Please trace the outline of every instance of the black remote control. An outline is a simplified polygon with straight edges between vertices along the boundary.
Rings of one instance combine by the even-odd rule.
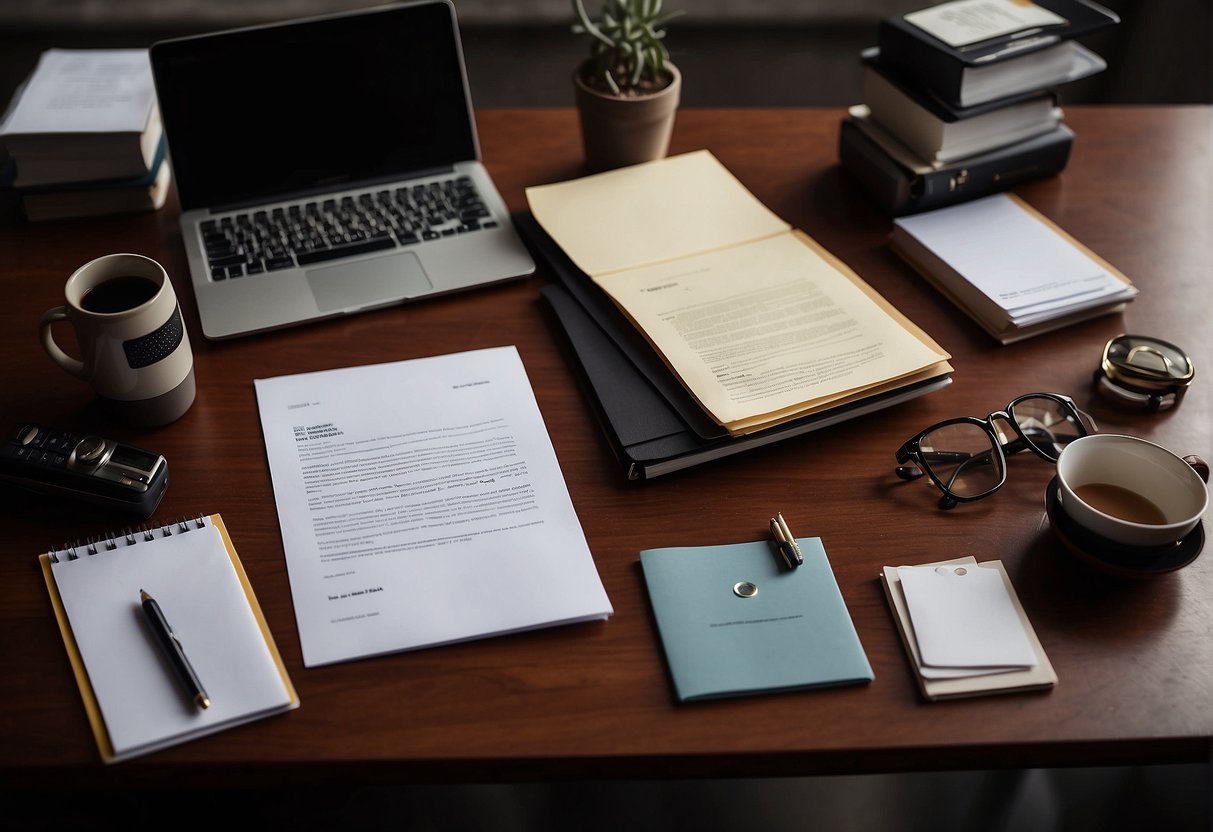
[[[11,483],[38,493],[79,500],[131,512],[146,517],[156,509],[168,484],[168,465],[164,457],[156,453],[90,434],[50,429],[26,422],[15,427],[0,446],[0,481]]]

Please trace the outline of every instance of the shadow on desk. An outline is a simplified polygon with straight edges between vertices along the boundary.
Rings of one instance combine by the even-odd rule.
[[[139,817],[181,818],[187,806],[192,828],[225,828],[234,820],[286,823],[297,829],[330,828],[388,829],[409,832],[479,830],[508,832],[696,830],[846,830],[853,832],[904,830],[1007,832],[1118,832],[1153,828],[1173,832],[1207,832],[1213,824],[1210,766],[1200,764],[1144,767],[947,772],[781,779],[477,785],[330,786],[207,792],[169,789],[113,793],[72,791],[71,808],[65,807],[63,788],[0,795],[7,818],[21,830],[60,829],[77,824],[100,828],[129,824]]]

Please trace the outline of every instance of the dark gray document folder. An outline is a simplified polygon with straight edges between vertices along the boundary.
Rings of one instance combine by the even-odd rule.
[[[638,480],[654,478],[822,428],[920,396],[950,384],[950,375],[943,375],[876,396],[742,436],[732,436],[707,417],[660,358],[605,294],[580,271],[527,213],[514,214],[515,225],[537,261],[553,281],[541,289],[580,366],[599,421],[628,479]]]

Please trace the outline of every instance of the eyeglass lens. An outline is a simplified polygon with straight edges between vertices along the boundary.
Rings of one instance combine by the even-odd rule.
[[[1016,401],[1008,411],[1026,439],[1050,460],[1056,461],[1067,444],[1085,434],[1086,430],[1078,419],[1074,411],[1060,402],[1048,397],[1029,396]]]
[[[919,441],[919,449],[922,463],[946,490],[959,497],[972,497],[987,493],[998,486],[1003,478],[1003,457],[995,451],[990,434],[980,425],[969,423],[956,423],[942,426],[922,436]]]
[[[955,496],[965,498],[981,496],[998,487],[1004,476],[1003,456],[996,451],[990,433],[980,425],[971,423],[953,423],[944,425],[925,434],[918,440],[921,461],[937,481]],[[1028,396],[1013,403],[1008,412],[1025,439],[1046,458],[1055,461],[1066,445],[1086,432],[1071,410],[1061,402],[1047,397]],[[1028,447],[996,419],[991,426],[1008,453],[1013,453]]]

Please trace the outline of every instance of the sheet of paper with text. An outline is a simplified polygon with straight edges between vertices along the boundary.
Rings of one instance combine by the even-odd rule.
[[[255,380],[255,384],[305,664],[312,666],[567,623],[606,619],[612,612],[519,355],[513,346],[411,360]]]

